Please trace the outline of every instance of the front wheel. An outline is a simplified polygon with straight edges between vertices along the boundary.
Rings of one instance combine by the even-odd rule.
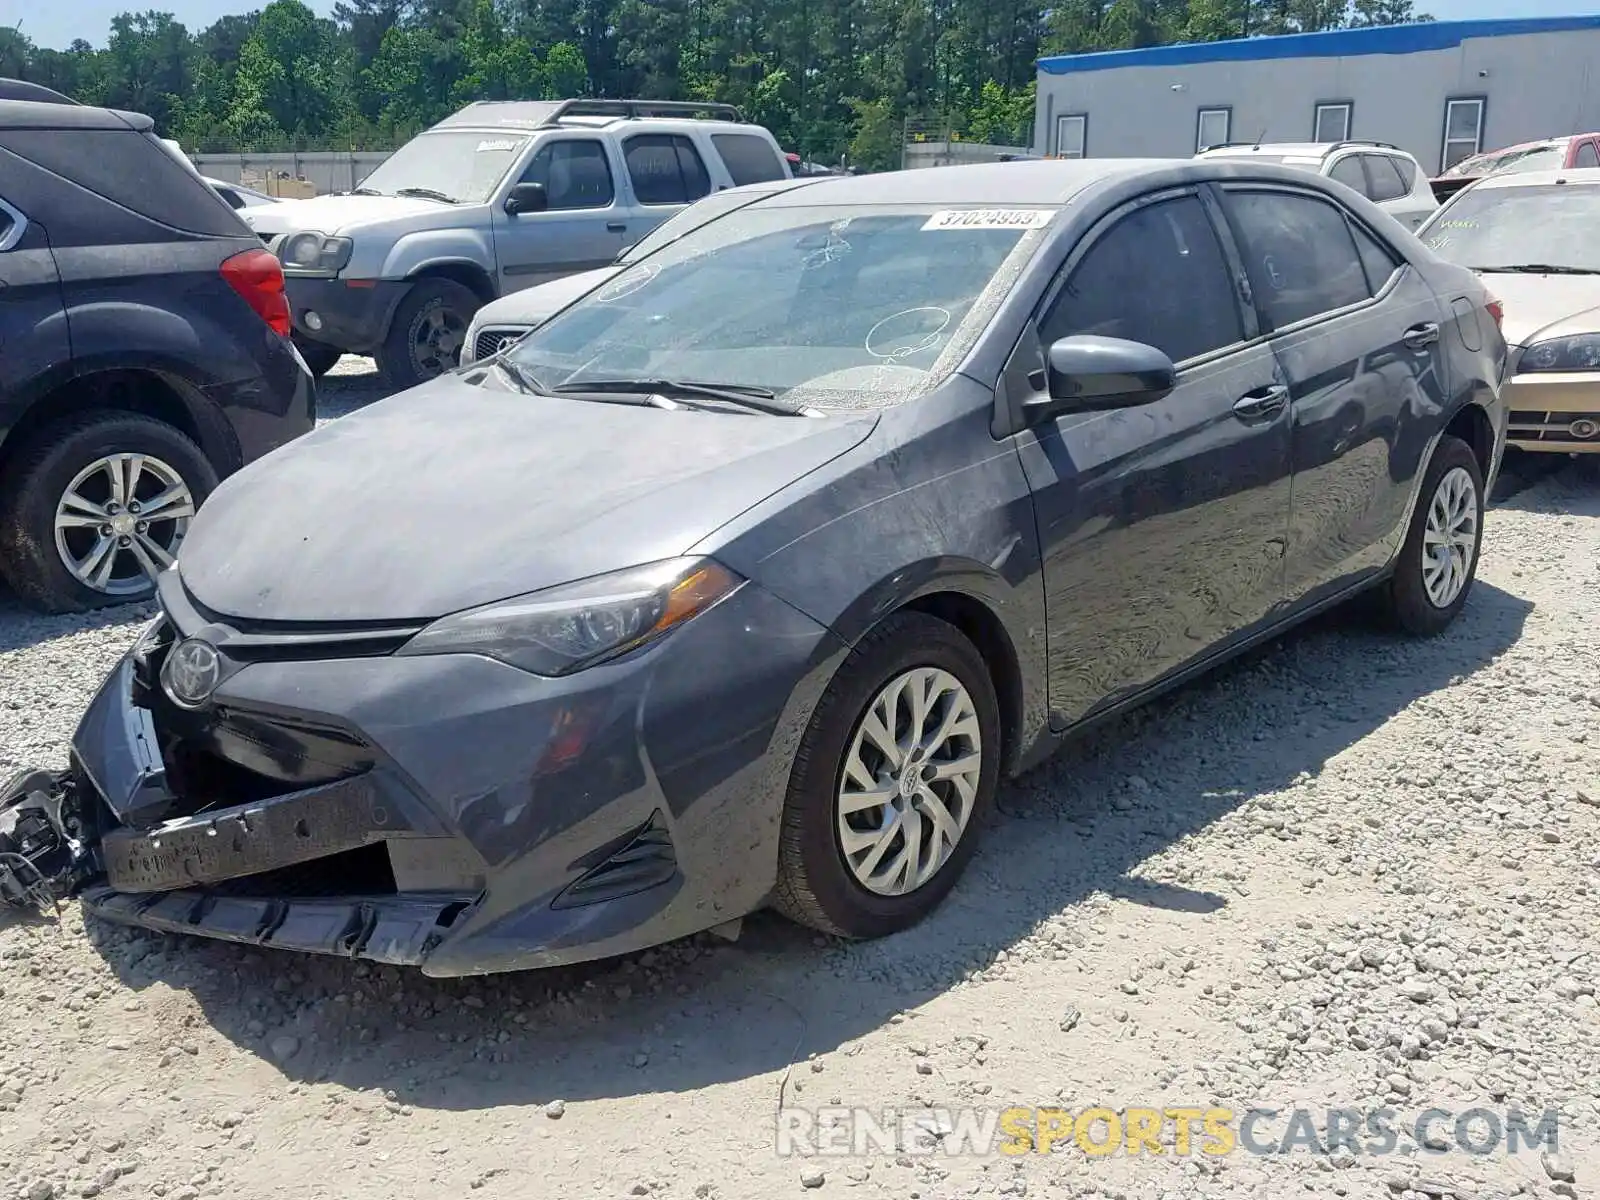
[[[909,927],[930,913],[953,887],[973,853],[998,783],[1001,736],[998,704],[986,664],[977,649],[953,626],[923,613],[902,612],[889,617],[859,642],[829,685],[801,741],[784,806],[775,906],[790,919],[825,932],[850,937],[878,937]]]
[[[1426,637],[1439,633],[1453,621],[1465,603],[1475,577],[1482,537],[1484,503],[1482,471],[1471,448],[1462,440],[1447,435],[1441,439],[1428,466],[1412,521],[1384,597],[1386,610],[1393,623],[1407,633]]]
[[[417,281],[399,304],[388,333],[376,356],[379,368],[391,385],[398,389],[411,388],[458,366],[469,324],[481,305],[478,295],[463,285],[445,278],[428,278]]]

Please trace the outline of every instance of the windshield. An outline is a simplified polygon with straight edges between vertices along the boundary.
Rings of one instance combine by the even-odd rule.
[[[1564,144],[1535,147],[1480,156],[1465,160],[1446,172],[1445,176],[1478,176],[1491,174],[1558,169],[1565,165],[1566,148]]]
[[[754,202],[765,194],[744,194],[733,192],[713,194],[681,210],[649,232],[618,259],[618,263],[627,264],[652,254],[690,231]]]
[[[523,339],[509,356],[542,389],[603,380],[667,380],[715,383],[791,394],[789,401],[816,409],[878,409],[921,394],[949,373],[985,325],[1023,262],[1034,252],[1055,209],[941,211],[928,204],[843,208],[750,206],[695,230],[582,298]]]
[[[1418,232],[1427,246],[1453,263],[1481,269],[1544,265],[1585,270],[1600,270],[1600,245],[1591,236],[1600,218],[1600,188],[1556,184],[1535,186],[1479,187],[1461,193]]]
[[[421,134],[401,147],[364,179],[359,190],[391,195],[405,193],[433,193],[460,203],[485,203],[504,176],[520,156],[529,139],[525,136],[477,132],[439,132]]]

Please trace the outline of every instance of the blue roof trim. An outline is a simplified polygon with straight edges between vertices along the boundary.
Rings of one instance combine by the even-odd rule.
[[[1046,57],[1036,63],[1045,74],[1056,75],[1130,67],[1183,65],[1213,62],[1235,62],[1308,57],[1348,57],[1377,54],[1401,54],[1454,48],[1469,39],[1558,32],[1600,28],[1600,15],[1426,22],[1416,24],[1284,35]]]

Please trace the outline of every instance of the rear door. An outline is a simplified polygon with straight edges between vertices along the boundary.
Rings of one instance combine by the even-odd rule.
[[[599,136],[563,133],[550,135],[540,145],[515,183],[540,183],[546,190],[549,205],[544,212],[510,215],[501,203],[494,206],[492,218],[499,273],[499,290],[503,294],[560,277],[612,264],[628,242],[627,209],[622,202],[615,164],[607,141]]]
[[[713,187],[711,173],[704,156],[694,140],[682,133],[643,132],[626,135],[621,141],[621,150],[633,196],[633,205],[629,214],[630,244],[687,206],[709,194]]]
[[[1331,197],[1282,185],[1224,185],[1224,204],[1242,252],[1257,313],[1290,388],[1293,496],[1286,569],[1286,592],[1291,602],[1330,595],[1378,572],[1389,562],[1402,534],[1413,480],[1449,392],[1442,367],[1440,305],[1428,283],[1373,231]]]
[[[33,221],[6,198],[6,182],[0,178],[0,444],[32,398],[35,385],[46,386],[50,375],[65,368],[70,360],[70,343],[57,270],[45,227]]]
[[[1153,195],[1111,215],[1073,252],[1017,355],[1038,357],[1053,340],[1075,334],[1096,334],[1140,341],[1166,351],[1180,370],[1178,388],[1159,402],[1119,411],[1066,414],[1017,436],[1018,449],[1032,490],[1045,562],[1051,707],[1058,720],[1070,723],[1114,703],[1257,626],[1282,600],[1284,542],[1289,511],[1289,435],[1287,395],[1272,355],[1239,300],[1243,289],[1223,238],[1197,189]]]

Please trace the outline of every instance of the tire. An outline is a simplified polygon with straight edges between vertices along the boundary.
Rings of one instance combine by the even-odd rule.
[[[774,907],[790,919],[826,933],[855,938],[880,937],[912,926],[933,911],[953,887],[970,859],[993,803],[999,775],[1001,733],[998,704],[987,667],[979,651],[953,626],[925,614],[904,611],[890,616],[861,640],[842,665],[817,706],[798,749],[783,810]],[[919,885],[892,895],[868,887],[845,856],[839,799],[847,778],[846,761],[865,718],[887,686],[916,670],[940,672],[963,688],[975,717],[979,768],[965,779],[976,786],[959,819],[960,831],[942,863]],[[875,804],[847,819],[853,823],[891,820],[888,806]],[[956,820],[957,786],[953,781],[939,785],[947,801],[942,807]],[[956,760],[970,753],[973,743],[964,737],[946,742]],[[882,853],[878,863],[893,862],[908,844],[902,823],[898,846]],[[888,804],[923,806],[926,798],[908,799],[903,792]],[[919,815],[912,819],[924,833],[934,830],[933,818]],[[951,692],[931,710],[935,714],[948,713]],[[881,767],[869,743],[862,755]],[[923,759],[923,772],[935,760]]]
[[[1476,457],[1466,442],[1448,435],[1441,439],[1427,468],[1412,521],[1392,574],[1382,593],[1384,613],[1392,625],[1411,635],[1432,636],[1446,629],[1464,606],[1474,580],[1481,546],[1484,510],[1483,477]],[[1470,485],[1470,495],[1459,498],[1463,522],[1470,517],[1470,530],[1465,523],[1455,528],[1458,581],[1451,587],[1430,595],[1431,554],[1425,544],[1433,521],[1437,530],[1441,512],[1446,515],[1454,509],[1446,484],[1457,489],[1464,481]],[[1460,555],[1470,543],[1470,561],[1461,566]]]
[[[467,328],[481,303],[477,295],[464,285],[445,278],[429,278],[418,281],[399,304],[386,337],[376,356],[379,369],[393,388],[406,389],[430,380],[459,364]],[[430,336],[430,324],[437,332],[437,340]]]
[[[146,546],[151,541],[167,555],[175,554],[195,510],[217,485],[217,474],[197,444],[174,427],[143,414],[96,409],[74,415],[35,431],[16,451],[0,480],[0,563],[20,600],[45,612],[77,612],[150,598],[155,584],[139,572],[138,552],[164,566]],[[91,586],[73,574],[63,556],[63,546],[86,564],[105,534],[89,521],[57,534],[57,512],[76,480],[79,498],[104,496],[114,504],[109,468],[90,469],[116,455],[142,456],[133,494],[134,503],[145,504],[181,485],[187,492],[187,504],[180,499],[161,510],[175,515],[146,521],[143,536],[136,527],[106,555],[112,561],[104,586]],[[131,519],[134,511],[117,506],[120,515]]]
[[[345,352],[341,349],[327,344],[295,336],[294,344],[301,354],[315,379],[320,380],[339,362]]]

